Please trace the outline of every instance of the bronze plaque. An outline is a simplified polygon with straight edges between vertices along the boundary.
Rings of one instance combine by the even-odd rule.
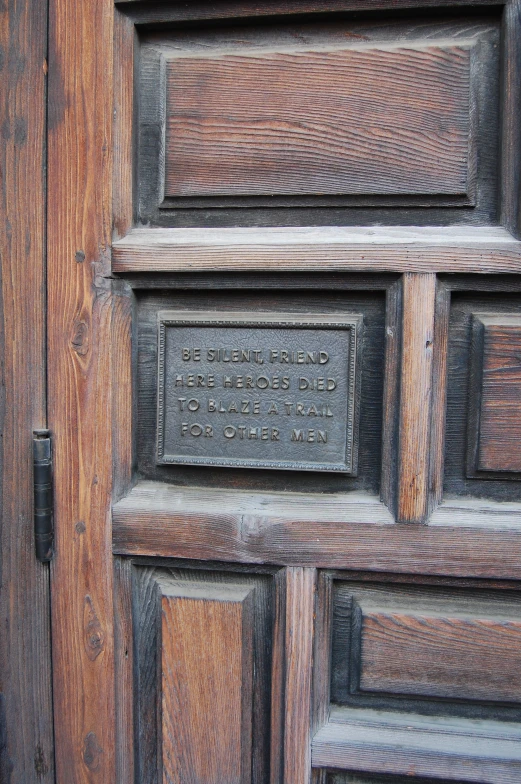
[[[163,311],[158,314],[159,350],[158,387],[158,463],[356,473],[356,453],[361,315],[221,312]]]

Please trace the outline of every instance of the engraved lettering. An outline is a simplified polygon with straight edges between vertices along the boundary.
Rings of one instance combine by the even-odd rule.
[[[358,331],[362,317],[336,314],[308,315],[304,318],[294,313],[282,314],[279,322],[276,314],[254,313],[250,314],[226,312],[193,313],[166,311],[159,314],[158,421],[158,462],[203,465],[315,470],[351,472],[355,463],[357,363]]]

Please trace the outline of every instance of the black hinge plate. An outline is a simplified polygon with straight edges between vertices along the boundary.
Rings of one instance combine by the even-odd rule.
[[[50,434],[49,430],[35,430],[33,442],[34,498],[34,515],[35,551],[37,559],[43,562],[51,561],[53,554],[54,537],[53,516],[53,490],[52,451]]]

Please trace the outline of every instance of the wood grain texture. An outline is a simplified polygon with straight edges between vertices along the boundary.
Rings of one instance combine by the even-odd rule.
[[[436,286],[435,315],[433,350],[432,385],[432,395],[430,433],[430,448],[427,510],[430,514],[443,499],[443,493],[445,438],[445,428],[447,393],[447,360],[450,316],[451,294],[449,288],[437,279]]]
[[[285,726],[284,733],[284,784],[309,784],[311,773],[312,675],[315,598],[316,569],[312,568],[291,567],[287,570],[286,585],[286,646]]]
[[[328,720],[331,700],[330,695],[331,671],[331,649],[333,598],[333,580],[331,574],[320,570],[317,575],[313,665],[313,677],[312,730],[313,734]]]
[[[52,566],[52,612],[54,695],[57,780],[77,783],[115,780],[115,719],[113,609],[113,567],[110,546],[110,505],[113,467],[112,462],[111,382],[112,374],[112,309],[109,256],[112,228],[113,28],[114,7],[111,0],[87,0],[79,4],[58,0],[52,3],[49,26],[51,65],[49,74],[48,233],[48,299],[49,423],[55,439],[55,515],[57,556]]]
[[[360,668],[358,686],[362,692],[380,692],[456,699],[519,702],[521,698],[520,659],[521,622],[519,608],[512,605],[512,601],[504,607],[497,601],[487,606],[477,600],[469,600],[466,607],[456,606],[454,601],[439,602],[439,606],[414,607],[392,606],[379,607],[362,598],[356,601],[360,615]]]
[[[182,566],[170,560],[162,567],[136,566],[132,568],[133,578],[134,671],[136,764],[136,778],[143,784],[157,784],[162,779],[165,738],[161,729],[161,706],[163,699],[170,700],[170,707],[175,696],[164,696],[162,686],[162,601],[172,593],[197,591],[212,598],[201,600],[211,607],[225,591],[243,591],[251,604],[252,646],[243,655],[252,657],[253,681],[249,688],[252,704],[244,707],[251,719],[251,757],[249,767],[252,784],[261,784],[270,778],[270,712],[282,714],[283,698],[275,705],[270,704],[272,699],[270,681],[275,686],[273,696],[281,695],[274,683],[272,646],[278,648],[283,639],[273,639],[273,627],[284,630],[284,621],[279,617],[280,580],[284,570],[249,570],[234,564],[224,570],[201,562]],[[184,749],[180,764],[189,758],[190,750],[198,754],[201,745],[200,738],[222,740],[218,750],[222,759],[230,749],[237,748],[237,733],[240,728],[240,700],[229,734],[223,721],[197,735],[189,713],[162,717],[173,724],[172,733],[183,733]],[[177,633],[181,644],[192,641],[195,653],[185,667],[188,673],[200,669],[202,659],[212,656],[210,635],[205,635],[197,644],[197,611],[194,626],[189,619]],[[207,684],[205,676],[185,696],[190,710],[203,722],[204,717],[190,698],[197,694],[197,689],[205,689]],[[217,667],[223,678],[233,675],[240,663],[240,655],[234,653],[232,658],[235,665],[228,670],[222,660],[208,668],[208,675]],[[204,766],[208,753],[204,748],[197,764]],[[174,671],[182,656],[167,662]],[[229,692],[237,695],[240,685],[234,681]],[[223,695],[220,707],[227,705],[228,695]],[[210,721],[214,706],[207,713],[206,721]],[[240,759],[239,766],[233,775],[240,777]],[[217,634],[221,617],[217,614]],[[202,658],[198,653],[200,646],[204,649]],[[223,643],[218,641],[217,652]],[[207,705],[207,696],[202,702]]]
[[[519,106],[521,102],[521,82],[519,75],[521,68],[521,0],[510,0],[505,5],[503,20],[503,128],[501,174],[501,221],[517,238],[521,237],[521,175],[519,163],[519,151],[521,147],[521,126],[519,122]]]
[[[481,471],[504,472],[521,472],[521,317],[507,314],[475,314],[473,321],[473,370],[469,400],[470,415],[469,420],[469,452],[468,457],[470,474]]]
[[[399,427],[397,519],[402,522],[421,522],[427,514],[429,502],[429,472],[432,390],[433,349],[435,316],[436,275],[418,275],[405,273],[403,283],[403,319]]]
[[[337,228],[322,227],[318,228],[155,229],[135,229],[114,244],[112,252],[112,269],[116,273],[183,271],[201,272],[206,271],[312,271],[433,272],[521,273],[521,244],[502,228],[472,228],[446,227],[442,229],[405,227]]]
[[[49,598],[49,566],[36,561],[33,530],[32,429],[46,427],[45,370],[45,95],[47,4],[44,0],[6,0],[0,8],[0,124],[2,131],[0,150],[0,247],[1,269],[0,292],[0,686],[0,781],[12,784],[52,783],[54,779],[50,651]]]
[[[113,508],[113,551],[120,554],[156,556],[333,568],[393,571],[400,573],[519,579],[521,575],[521,504],[512,504],[500,514],[501,523],[494,527],[488,505],[484,502],[479,509],[472,507],[448,510],[438,525],[414,526],[395,524],[385,506],[359,494],[309,496],[288,493],[278,494],[175,488],[159,483],[143,482]],[[466,521],[460,526],[460,516]]]
[[[468,191],[470,112],[470,45],[438,45],[434,43],[420,47],[359,48],[307,51],[257,51],[177,57],[167,63],[166,175],[165,186],[167,196],[308,194],[464,194]]]
[[[135,132],[134,103],[134,84],[135,74],[134,51],[136,31],[130,18],[116,10],[114,20],[114,136],[113,161],[113,217],[115,237],[122,237],[131,229],[133,216],[133,171],[134,167],[133,136]]]
[[[132,595],[132,564],[130,559],[116,558],[114,562],[114,612],[116,703],[116,778],[117,784],[134,781],[134,761],[135,757],[134,740],[134,661]]]
[[[188,6],[178,3],[165,6],[147,3],[143,6],[138,0],[123,0],[119,4],[139,23],[156,23],[172,21],[187,21],[249,17],[278,16],[294,13],[318,14],[330,12],[349,11],[402,10],[414,8],[431,9],[439,5],[439,0],[304,0],[268,0],[262,3],[249,3],[245,5],[243,0],[227,0],[220,2],[218,6],[202,2],[193,2]],[[474,5],[502,5],[506,0],[474,0]],[[455,7],[468,5],[468,0],[447,0],[446,5]]]
[[[193,583],[164,590],[162,597],[162,629],[161,644],[162,678],[162,752],[164,784],[219,784],[223,781],[240,784],[251,783],[252,691],[253,664],[252,649],[253,622],[252,615],[252,589],[248,587],[225,585],[219,587]]]
[[[285,708],[284,702],[285,686],[286,588],[286,573],[284,569],[279,569],[274,578],[275,592],[273,627],[273,642],[271,662],[271,696],[270,719],[270,773],[269,780],[270,784],[279,784],[283,781],[284,759],[284,742]]]
[[[386,302],[385,351],[384,389],[382,435],[382,454],[380,496],[389,509],[395,511],[398,485],[398,464],[396,458],[398,451],[399,438],[400,370],[402,337],[403,281],[402,277],[391,285],[387,291]]]
[[[520,496],[518,483],[521,478],[520,472],[496,472],[476,471],[479,424],[476,417],[480,408],[478,396],[481,385],[481,370],[472,359],[482,357],[482,352],[473,352],[473,318],[475,314],[492,314],[509,319],[520,314],[521,300],[517,284],[520,277],[512,278],[512,287],[510,291],[495,288],[492,281],[488,291],[465,292],[461,290],[453,291],[450,317],[449,340],[447,359],[448,369],[444,486],[447,502],[459,497],[463,498],[471,494],[475,497],[505,504],[518,502]],[[491,525],[497,518],[496,512],[491,519]]]
[[[436,719],[407,714],[389,714],[367,710],[352,711],[338,708],[332,710],[331,719],[313,738],[313,766],[411,776],[429,776],[461,782],[479,782],[483,784],[517,784],[521,775],[521,737],[518,725],[501,722],[477,722],[460,719]]]

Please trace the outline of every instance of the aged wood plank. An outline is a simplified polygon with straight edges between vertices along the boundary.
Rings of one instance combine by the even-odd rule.
[[[361,592],[356,596],[354,612],[357,616],[359,659],[358,688],[363,692],[380,692],[455,699],[517,702],[521,701],[521,605],[518,601],[490,596],[483,598],[448,596],[435,598],[430,594],[419,592],[410,595],[389,593],[384,601],[369,592]]]
[[[398,467],[396,457],[398,452],[399,434],[400,371],[402,334],[403,280],[401,277],[388,288],[386,299],[385,353],[384,387],[382,437],[382,452],[380,496],[389,509],[395,510],[398,484],[397,479]]]
[[[234,784],[248,784],[251,780],[252,685],[253,669],[252,642],[253,629],[252,604],[252,587],[197,583],[179,584],[164,588],[161,599],[162,613],[161,654],[162,686],[162,752],[164,784],[179,784],[190,781],[206,784],[220,784],[224,781]]]
[[[52,57],[49,84],[48,226],[49,378],[50,425],[55,438],[55,512],[57,557],[52,570],[53,603],[52,608],[54,695],[57,779],[64,782],[115,781],[115,727],[112,562],[109,534],[112,475],[111,363],[112,311],[108,249],[112,231],[113,24],[114,8],[111,0],[86,0],[80,4],[57,0],[51,6],[49,34]]]
[[[284,756],[284,736],[285,714],[284,705],[285,683],[285,644],[286,622],[286,571],[280,568],[274,577],[275,595],[273,625],[273,642],[271,662],[271,699],[269,748],[270,752],[270,784],[280,784],[283,780]]]
[[[131,19],[116,10],[114,22],[114,119],[113,178],[113,217],[115,236],[122,237],[131,229],[133,216],[133,148],[134,118],[133,104],[134,88],[134,50],[136,31]]]
[[[364,228],[312,227],[314,228],[152,229],[135,229],[113,245],[112,264],[114,272],[217,271],[329,271],[418,272],[431,273],[436,272],[521,273],[521,244],[503,229],[495,227],[474,228],[446,227],[442,229],[414,227],[376,227]]]
[[[115,750],[116,756],[116,784],[134,781],[134,660],[133,637],[132,588],[132,563],[130,559],[116,558],[114,562],[114,614],[116,697],[116,735],[117,741]]]
[[[446,498],[433,513],[429,521],[429,525],[434,526],[456,525],[460,527],[480,527],[485,526],[490,529],[521,529],[521,505],[515,502],[498,502],[462,497],[458,498]]]
[[[47,0],[6,0],[0,8],[0,124],[2,128],[2,143],[0,147],[0,214],[2,229],[0,233],[1,280],[0,287],[0,500],[0,781],[16,784],[50,783],[54,781],[50,651],[49,601],[49,566],[36,562],[33,536],[32,429],[46,427],[45,394],[45,227],[45,97]]]
[[[521,125],[519,121],[519,107],[521,100],[521,81],[519,77],[521,66],[521,0],[510,0],[505,5],[503,21],[503,134],[501,176],[501,222],[517,237],[521,237],[521,175],[519,163],[519,151],[521,147]]]
[[[469,190],[470,64],[471,44],[460,41],[454,45],[432,43],[413,46],[313,49],[301,51],[208,52],[207,56],[177,56],[167,60],[166,167],[165,190],[167,196],[186,196],[304,194],[464,194]]]
[[[358,504],[352,494],[338,495],[273,494],[169,487],[161,483],[143,482],[113,508],[113,547],[117,554],[142,555],[333,568],[392,571],[400,573],[519,579],[521,575],[521,504],[497,505],[509,507],[500,513],[501,524],[488,527],[491,516],[489,506],[483,501],[480,508],[449,509],[437,525],[414,526],[394,524],[386,507],[357,494]],[[461,517],[468,522],[458,523]]]
[[[470,391],[469,406],[473,415],[469,419],[469,448],[468,463],[471,476],[477,471],[521,472],[521,372],[520,364],[521,346],[521,317],[513,314],[474,314],[473,329],[474,336],[472,348],[474,369]]]
[[[432,397],[430,443],[428,509],[429,513],[442,501],[443,493],[445,446],[445,429],[447,394],[447,363],[451,298],[449,288],[438,280],[436,290],[435,317],[433,351],[432,386]]]
[[[149,23],[171,21],[185,21],[249,17],[279,16],[291,13],[324,13],[337,11],[384,10],[397,10],[415,8],[423,8],[428,9],[439,5],[439,0],[303,0],[282,0],[282,2],[275,0],[245,4],[242,0],[227,0],[216,5],[200,2],[193,2],[188,5],[181,3],[173,3],[163,6],[155,4],[133,7],[137,0],[122,0],[118,4],[127,9],[134,19],[141,23]],[[473,0],[473,5],[503,5],[505,0]],[[468,0],[447,0],[446,6],[468,6]]]
[[[406,714],[387,714],[375,711],[334,709],[329,722],[313,738],[313,766],[343,769],[350,769],[403,775],[426,776],[468,782],[478,781],[484,784],[517,784],[521,775],[521,735],[518,725],[500,722],[476,722],[471,720],[430,718]]]
[[[402,522],[421,522],[427,514],[429,495],[429,469],[433,368],[436,284],[436,276],[405,273],[403,283],[403,318],[399,421],[397,519]]]
[[[284,744],[284,784],[309,784],[311,773],[311,735],[312,713],[311,698],[316,569],[312,568],[291,567],[287,570],[286,585],[286,643],[285,648],[286,660],[285,711]]]

